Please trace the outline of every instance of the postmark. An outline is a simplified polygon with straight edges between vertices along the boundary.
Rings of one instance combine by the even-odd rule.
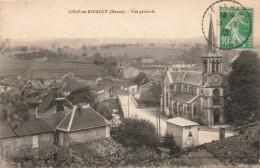
[[[215,2],[209,6],[203,14],[201,26],[202,26],[202,31],[203,35],[208,42],[211,43],[208,39],[208,35],[207,31],[208,29],[208,25],[210,18],[213,18],[214,27],[214,31],[217,39],[217,43],[213,45],[217,48],[222,50],[239,49],[253,49],[253,8],[246,8],[236,1],[232,0],[221,0]],[[239,18],[243,23],[239,22],[239,24],[243,24],[243,26],[237,24]],[[230,21],[231,23],[226,27],[223,25],[227,25]],[[240,26],[237,30],[235,26]]]

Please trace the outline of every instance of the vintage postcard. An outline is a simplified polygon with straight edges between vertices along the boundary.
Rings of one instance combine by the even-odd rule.
[[[72,167],[260,167],[260,161],[260,0],[252,0],[106,0],[1,0],[0,5],[0,167],[56,167],[61,168]]]

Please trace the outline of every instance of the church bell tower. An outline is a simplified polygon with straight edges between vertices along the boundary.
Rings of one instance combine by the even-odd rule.
[[[203,115],[205,119],[203,119],[204,123],[204,124],[211,125],[224,124],[225,122],[224,107],[224,100],[223,77],[223,62],[222,58],[217,52],[217,50],[215,38],[213,25],[212,16],[211,16],[210,20],[208,36],[207,51],[207,55],[203,57],[202,58],[202,75],[201,94],[200,92],[201,98],[201,104]]]

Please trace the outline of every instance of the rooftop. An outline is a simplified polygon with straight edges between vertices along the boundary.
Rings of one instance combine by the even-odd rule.
[[[74,106],[73,110],[65,117],[57,127],[56,129],[68,132],[80,130],[89,129],[97,127],[107,126],[111,123],[92,108],[90,106],[84,107],[83,105],[82,109],[80,109],[75,106]]]
[[[194,95],[182,93],[181,93],[179,94],[178,94],[171,98],[173,100],[174,100],[185,103],[190,103],[194,101],[198,96],[199,98],[199,95]]]
[[[195,126],[200,125],[198,123],[191,121],[180,117],[177,117],[170,119],[165,122],[169,123],[183,127],[190,126]]]
[[[196,85],[196,86],[200,85],[201,81],[202,81],[202,77],[201,72],[195,71],[174,71],[172,72],[168,71],[168,76],[170,79],[171,83],[181,83],[185,84]]]

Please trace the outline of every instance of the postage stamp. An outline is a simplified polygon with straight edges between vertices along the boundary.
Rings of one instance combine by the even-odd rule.
[[[243,49],[248,50],[253,49],[253,8],[242,8],[222,7],[224,8],[220,8],[220,30],[219,45],[221,49],[227,49],[231,48],[236,49]]]

